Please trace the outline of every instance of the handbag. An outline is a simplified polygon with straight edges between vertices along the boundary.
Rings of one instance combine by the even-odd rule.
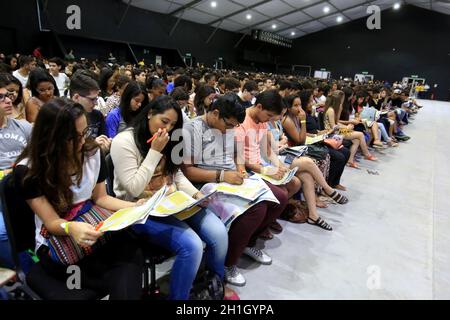
[[[80,260],[94,252],[107,243],[111,237],[111,233],[105,233],[99,238],[97,240],[95,244],[91,246],[81,246],[70,236],[58,236],[49,234],[45,227],[42,225],[41,234],[47,241],[48,253],[51,259],[57,263],[64,265],[70,265],[77,264]],[[73,208],[66,216],[68,221],[81,222],[87,223],[93,226],[97,226],[100,222],[105,220],[114,213],[93,204],[92,200],[89,200]]]
[[[328,154],[328,150],[327,147],[316,144],[311,144],[313,145],[308,145],[308,148],[306,154],[308,156],[317,159],[317,160],[321,160],[325,159]]]
[[[332,149],[338,150],[342,148],[343,147],[342,142],[343,144],[343,140],[342,136],[338,135],[334,135],[331,137],[323,140],[323,143],[329,147],[334,148]]]

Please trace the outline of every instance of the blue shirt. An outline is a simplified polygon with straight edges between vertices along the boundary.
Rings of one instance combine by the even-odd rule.
[[[108,114],[106,118],[106,133],[108,137],[109,138],[113,138],[118,134],[120,122],[123,122],[119,106],[110,111]]]
[[[172,82],[168,84],[166,88],[167,93],[170,94],[174,89],[174,83]]]

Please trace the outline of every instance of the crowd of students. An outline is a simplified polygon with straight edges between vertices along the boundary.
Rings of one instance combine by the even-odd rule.
[[[201,187],[207,183],[225,182],[240,186],[254,171],[279,180],[292,168],[297,168],[294,178],[283,186],[265,182],[279,203],[264,201],[251,207],[232,222],[228,230],[206,201],[200,211],[188,219],[150,217],[145,224],[133,226],[124,232],[114,233],[111,241],[78,263],[84,274],[83,285],[89,288],[95,276],[102,273],[109,299],[139,299],[141,292],[143,258],[141,248],[149,244],[162,247],[176,255],[170,275],[170,299],[187,299],[204,255],[207,268],[229,285],[244,286],[247,282],[236,265],[243,253],[261,264],[271,265],[271,257],[255,246],[258,237],[268,241],[284,230],[278,219],[308,224],[330,232],[334,228],[319,215],[319,209],[333,202],[344,206],[350,200],[340,192],[348,190],[340,181],[346,168],[358,168],[358,150],[367,161],[378,161],[371,150],[395,147],[410,138],[402,131],[421,107],[406,92],[379,82],[361,84],[350,81],[331,81],[261,73],[247,73],[229,70],[190,69],[161,67],[136,67],[130,63],[116,64],[64,61],[58,58],[37,60],[31,56],[10,56],[0,67],[0,168],[2,177],[12,172],[22,187],[22,196],[36,215],[36,253],[46,266],[52,265],[42,230],[54,235],[71,237],[81,246],[91,246],[104,236],[90,224],[72,221],[81,209],[96,207],[112,211],[139,205],[166,184],[197,199],[203,198]],[[325,134],[337,141],[338,145],[318,143],[310,146],[305,156],[293,157],[282,153],[286,148],[305,145],[307,141]],[[0,266],[13,268],[7,234],[0,214]],[[111,157],[114,168],[113,194],[107,194],[105,183],[108,177],[105,161],[106,154]],[[227,286],[224,299],[238,299],[237,294]],[[182,162],[173,158],[182,144]],[[183,130],[181,137],[174,138],[178,130]],[[139,235],[140,242],[129,233]]]

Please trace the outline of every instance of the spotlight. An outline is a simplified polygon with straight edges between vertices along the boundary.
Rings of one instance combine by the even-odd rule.
[[[246,17],[247,20],[251,20],[252,19],[252,15],[251,14],[247,14]]]
[[[274,23],[271,27],[273,28],[271,29],[276,29],[277,27],[276,23],[275,25]]]
[[[401,6],[400,3],[395,3],[393,7],[394,10],[396,10],[400,9]]]
[[[342,16],[338,16],[336,20],[337,20],[338,23],[341,23],[343,20]]]
[[[212,1],[211,3],[211,7],[214,8],[218,7],[217,6],[217,2],[216,1]]]
[[[330,10],[331,9],[327,6],[326,5],[323,9],[324,14],[325,13],[328,13]]]

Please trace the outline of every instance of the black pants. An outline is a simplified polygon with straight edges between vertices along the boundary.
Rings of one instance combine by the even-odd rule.
[[[89,289],[109,296],[109,300],[136,300],[141,299],[142,293],[142,278],[143,258],[142,253],[135,240],[126,232],[117,232],[109,242],[90,255],[84,258],[78,263],[81,273],[81,289]],[[48,274],[60,280],[65,283],[69,276],[67,273],[67,267],[57,264],[46,255],[46,247],[41,246],[38,253],[43,267]]]
[[[350,155],[350,151],[348,148],[344,147],[338,150],[328,147],[330,158],[330,167],[328,181],[329,185],[333,188],[339,184],[340,184],[340,180],[346,165],[349,159]]]

